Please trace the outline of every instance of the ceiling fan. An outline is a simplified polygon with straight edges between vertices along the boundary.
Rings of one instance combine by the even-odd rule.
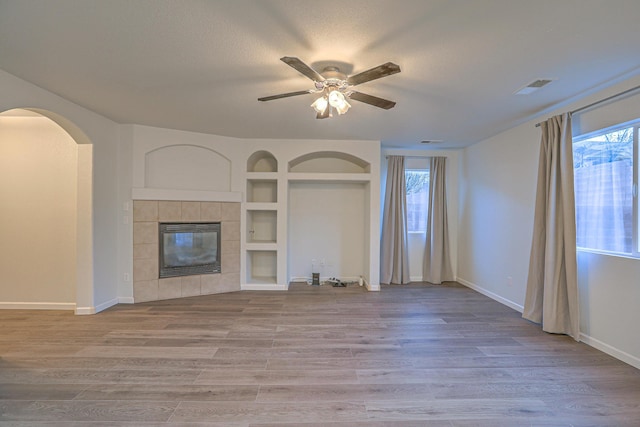
[[[346,113],[351,106],[347,100],[350,99],[369,104],[380,108],[387,109],[394,108],[396,102],[352,90],[352,87],[369,81],[395,74],[401,71],[399,66],[391,62],[386,63],[362,72],[348,76],[340,71],[337,66],[326,66],[320,73],[315,70],[296,57],[281,57],[282,61],[310,79],[314,81],[314,88],[312,89],[286,93],[259,98],[258,101],[269,101],[277,99],[313,93],[322,95],[311,105],[317,113],[316,118],[321,119],[332,117],[332,110],[336,110],[340,115]]]

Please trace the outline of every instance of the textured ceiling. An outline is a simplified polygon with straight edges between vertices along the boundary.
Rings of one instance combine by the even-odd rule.
[[[0,68],[120,123],[131,123],[239,137],[290,139],[353,139],[380,140],[386,146],[417,147],[423,139],[445,140],[439,147],[463,147],[507,129],[562,101],[640,73],[640,0],[395,0],[391,1],[223,0],[0,0]],[[359,91],[396,101],[396,107],[387,111],[353,101],[351,110],[344,116],[319,121],[310,107],[313,94],[260,103],[257,97],[312,88],[312,82],[279,60],[283,56],[297,56],[308,64],[332,60],[352,64],[354,74],[391,60],[401,66],[401,73],[357,86]],[[512,93],[536,78],[552,78],[557,80],[530,96],[517,96]]]

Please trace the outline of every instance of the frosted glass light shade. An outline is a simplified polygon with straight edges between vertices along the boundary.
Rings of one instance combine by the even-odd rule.
[[[337,90],[334,90],[329,93],[328,100],[330,105],[335,108],[340,115],[346,113],[351,106],[346,100],[344,94]]]
[[[346,113],[349,109],[351,106],[346,100],[345,98],[344,101],[339,105],[335,107],[337,112],[341,115]]]
[[[311,105],[317,113],[322,113],[326,110],[328,102],[326,98],[323,96],[314,101]]]
[[[329,93],[328,99],[331,106],[337,108],[345,102],[345,100],[344,95],[340,92],[336,90],[334,90]]]

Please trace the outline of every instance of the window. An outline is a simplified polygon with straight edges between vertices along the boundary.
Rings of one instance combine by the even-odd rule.
[[[577,231],[577,246],[581,248],[640,257],[638,250],[638,207],[637,202],[638,134],[640,119],[573,138],[574,173]]]
[[[407,228],[408,232],[418,232],[425,233],[426,229],[428,208],[429,182],[429,170],[405,170],[406,195],[407,211]]]

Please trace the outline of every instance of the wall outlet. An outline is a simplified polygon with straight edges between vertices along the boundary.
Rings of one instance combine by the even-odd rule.
[[[130,281],[130,277],[129,273],[124,273],[123,277],[124,281],[124,282],[128,282]]]
[[[507,279],[507,285],[508,287],[512,287],[513,285],[513,278],[510,276],[508,276]]]

